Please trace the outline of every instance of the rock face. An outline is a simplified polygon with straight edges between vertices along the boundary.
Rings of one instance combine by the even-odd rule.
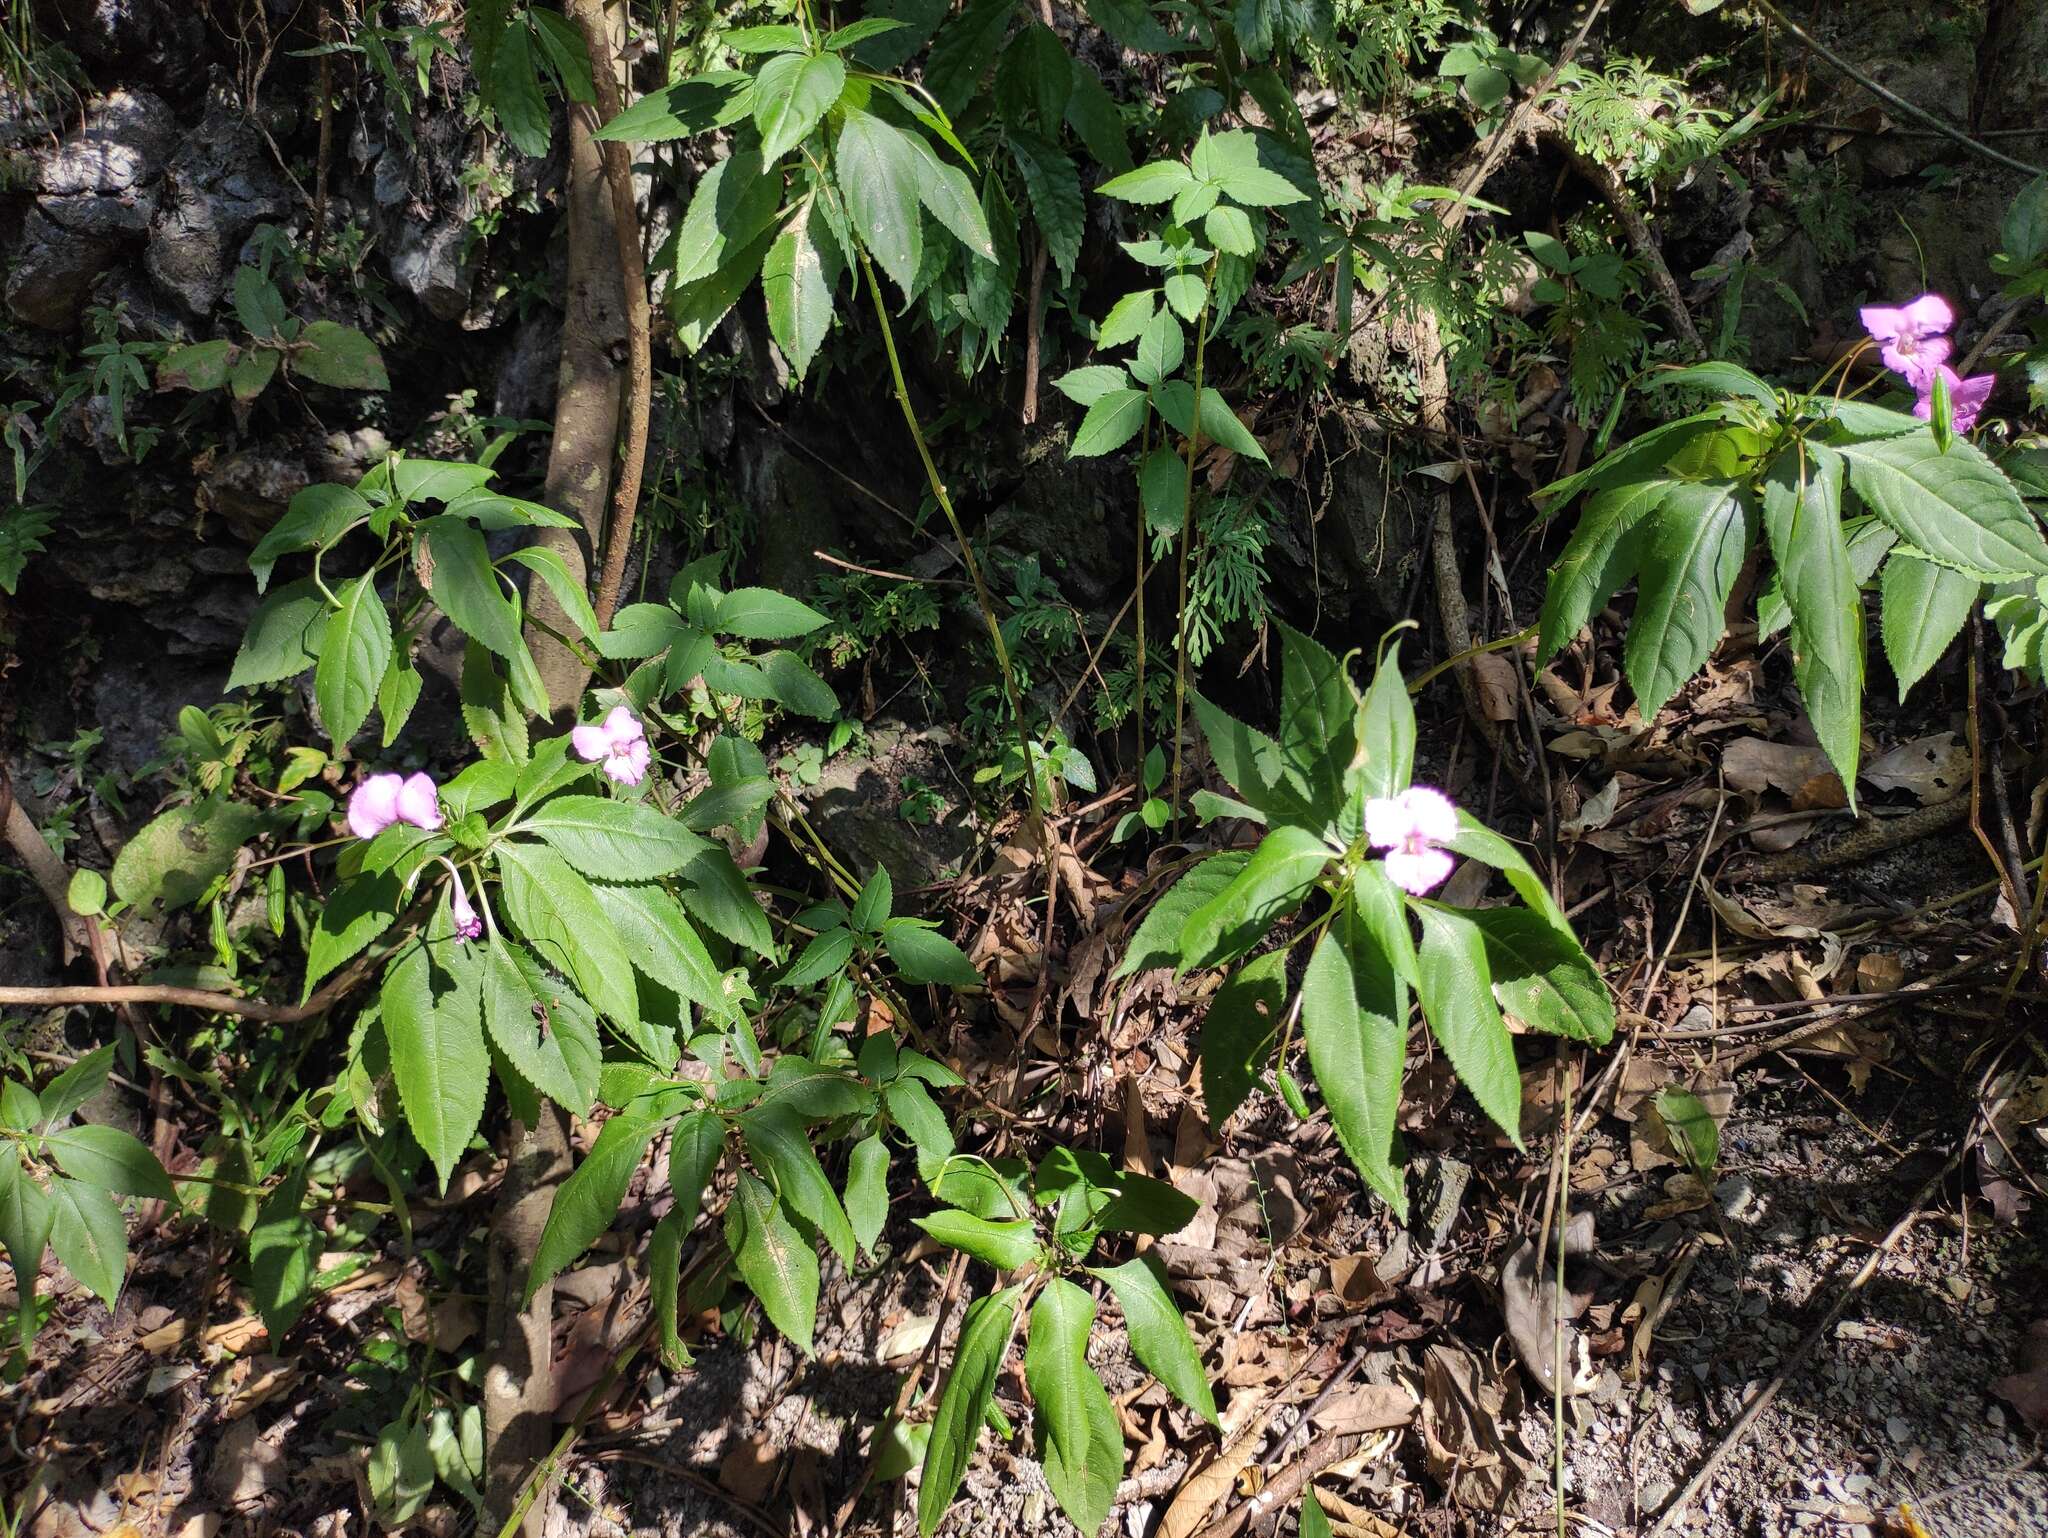
[[[150,232],[146,263],[150,276],[194,316],[206,316],[224,294],[240,242],[258,222],[280,218],[290,206],[257,130],[234,105],[217,92],[199,126],[184,138],[169,160],[161,208]]]
[[[122,89],[94,101],[86,109],[83,122],[41,166],[41,190],[52,195],[121,193],[156,180],[161,174],[177,137],[177,122],[170,106],[146,91]]]
[[[89,297],[93,282],[113,257],[113,245],[107,240],[70,230],[35,210],[24,221],[21,241],[7,278],[5,300],[14,317],[28,325],[50,331],[69,331],[76,323]]]

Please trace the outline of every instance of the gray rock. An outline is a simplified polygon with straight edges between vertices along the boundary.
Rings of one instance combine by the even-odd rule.
[[[180,144],[167,167],[164,203],[150,234],[146,263],[151,277],[193,315],[207,316],[227,288],[231,255],[254,224],[283,216],[289,205],[257,131],[232,103],[216,95],[200,125]]]
[[[254,539],[266,532],[284,512],[292,497],[310,481],[304,460],[296,451],[256,445],[222,456],[204,480],[203,493],[209,506],[241,535]]]
[[[5,297],[9,310],[23,323],[49,331],[69,331],[76,323],[97,277],[112,259],[113,247],[108,241],[64,228],[38,212],[31,212],[23,223],[23,237],[6,280]]]
[[[86,193],[44,197],[38,200],[38,208],[50,221],[74,233],[109,242],[139,238],[146,234],[158,208],[158,194],[150,187],[107,196]]]
[[[934,883],[959,867],[975,841],[964,809],[953,811],[928,824],[911,824],[900,815],[906,780],[913,775],[925,784],[947,789],[954,783],[945,761],[951,735],[941,729],[911,730],[900,725],[878,723],[869,727],[867,757],[847,753],[826,761],[818,782],[797,792],[824,842],[862,876],[879,864],[890,871],[899,912],[923,912],[924,900],[911,890]]]
[[[177,134],[177,121],[169,105],[146,91],[122,89],[88,104],[82,123],[42,165],[41,190],[51,195],[119,194],[153,181],[161,176]]]
[[[423,225],[409,225],[400,235],[390,258],[390,271],[395,282],[414,297],[435,318],[447,322],[460,319],[468,306],[473,265],[464,259],[465,224],[457,218]]]
[[[50,0],[48,10],[61,25],[61,39],[87,57],[101,59],[148,55],[158,57],[196,52],[203,35],[204,23],[200,8],[178,0]]]

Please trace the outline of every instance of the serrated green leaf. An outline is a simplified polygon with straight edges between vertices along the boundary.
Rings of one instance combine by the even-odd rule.
[[[1983,579],[2048,575],[2048,542],[2008,478],[1971,442],[1959,439],[1944,453],[1928,431],[1870,440],[1851,440],[1833,445],[1847,462],[1852,485],[1869,509],[1918,550]]]
[[[708,840],[644,804],[583,795],[556,795],[533,808],[519,823],[519,831],[541,838],[577,870],[610,882],[643,882],[674,873],[712,847]]]
[[[923,252],[919,209],[923,161],[907,134],[865,111],[849,108],[843,116],[835,151],[836,177],[858,238],[905,295],[913,294]]]
[[[47,1238],[59,1261],[81,1285],[112,1309],[116,1305],[126,1274],[127,1245],[124,1219],[111,1194],[94,1185],[59,1176],[50,1179],[48,1197],[52,1217]]]
[[[369,575],[344,583],[325,625],[315,675],[315,697],[320,707],[322,721],[337,749],[343,749],[363,727],[391,657],[393,645],[388,617]]]
[[[226,688],[247,688],[297,677],[315,665],[329,606],[310,578],[286,584],[267,596],[252,614],[243,640],[235,658]]]
[[[1041,1258],[1043,1251],[1031,1219],[992,1220],[950,1206],[913,1220],[914,1224],[938,1242],[1003,1271],[1018,1270]]]
[[[937,984],[957,988],[982,986],[984,980],[971,961],[957,945],[923,922],[907,918],[892,918],[883,927],[883,944],[899,974],[908,982],[919,984]]]
[[[386,971],[380,998],[381,1018],[400,1101],[414,1135],[435,1166],[443,1189],[481,1121],[489,1080],[489,1065],[477,998],[457,988],[436,997],[426,946],[415,944]]]
[[[507,840],[496,845],[502,912],[545,967],[564,973],[591,1004],[630,1036],[637,1037],[641,1021],[631,959],[590,885],[558,853],[546,847]]]
[[[1945,566],[1897,550],[1887,558],[1880,575],[1882,641],[1903,702],[1912,687],[1938,661],[1961,630],[1984,588],[1981,582]]]
[[[1099,330],[1096,341],[1097,347],[1106,349],[1126,344],[1141,335],[1156,311],[1159,291],[1155,288],[1146,288],[1127,293],[1118,299],[1106,316]]]
[[[749,1172],[741,1171],[733,1200],[727,1208],[726,1239],[738,1273],[761,1304],[770,1321],[807,1356],[815,1354],[813,1342],[820,1270],[816,1253],[782,1211],[771,1188]]]
[[[1421,921],[1422,939],[1418,952],[1420,1003],[1431,1032],[1443,1047],[1457,1075],[1485,1111],[1520,1148],[1521,1088],[1512,1040],[1493,997],[1492,981],[1483,934],[1468,915],[1420,902],[1413,907]]]
[[[1199,1044],[1204,1100],[1210,1126],[1220,1129],[1248,1095],[1263,1074],[1276,1040],[1287,996],[1286,949],[1265,952],[1236,970],[1217,990],[1201,1023]]]
[[[1645,518],[1658,507],[1675,483],[1670,479],[1660,477],[1604,488],[1589,500],[1560,557],[1549,573],[1541,612],[1537,656],[1540,664],[1555,656],[1584,630],[1594,613],[1605,605],[1634,571],[1639,554],[1631,537]]]
[[[1818,739],[1840,775],[1853,811],[1860,750],[1861,704],[1865,679],[1865,624],[1860,589],[1843,536],[1841,516],[1844,470],[1840,455],[1815,442],[1779,456],[1764,477],[1761,501],[1762,519],[1790,609],[1794,674]]]
[[[1406,1064],[1408,992],[1374,932],[1349,901],[1341,903],[1312,954],[1302,981],[1301,1026],[1310,1062],[1341,1144],[1369,1186],[1405,1219],[1406,1199],[1402,1174],[1392,1163],[1393,1138]]]
[[[1186,873],[1150,908],[1128,944],[1113,977],[1121,979],[1152,968],[1177,965],[1181,955],[1180,936],[1185,923],[1193,913],[1228,889],[1250,858],[1248,851],[1229,851],[1207,857]]]
[[[489,941],[479,960],[482,1014],[491,1042],[531,1087],[577,1117],[587,1115],[598,1090],[601,1049],[594,1023],[581,999],[569,1000],[559,988],[551,988],[542,968],[524,949],[500,936]]]
[[[530,1301],[536,1289],[575,1261],[610,1227],[649,1143],[662,1128],[660,1120],[621,1115],[607,1119],[589,1153],[557,1190],[529,1269],[523,1296]]]
[[[861,1139],[850,1151],[844,1205],[856,1241],[862,1252],[871,1256],[886,1222],[889,1202],[887,1183],[889,1152],[879,1133]]]
[[[1518,906],[1464,911],[1464,916],[1478,928],[1483,938],[1494,996],[1503,1011],[1529,1028],[1595,1045],[1606,1045],[1616,1028],[1614,1007],[1604,981],[1575,938],[1535,912]]]
[[[1136,436],[1144,421],[1148,398],[1146,391],[1125,387],[1111,389],[1101,395],[1088,407],[1068,452],[1070,458],[1093,457],[1115,452]]]
[[[1141,1255],[1115,1268],[1089,1268],[1089,1273],[1109,1285],[1125,1317],[1127,1337],[1134,1355],[1171,1393],[1213,1427],[1219,1424],[1214,1398],[1186,1323],[1171,1296],[1163,1269],[1151,1255]]]
[[[1072,279],[1085,228],[1083,201],[1078,172],[1071,158],[1058,146],[1036,134],[1012,129],[1007,137],[1041,235],[1064,282]]]
[[[771,165],[806,138],[840,97],[846,82],[845,63],[833,52],[819,54],[785,53],[769,59],[756,73],[751,113],[761,138],[761,161]]]
[[[1220,965],[1244,954],[1278,922],[1299,907],[1336,855],[1320,837],[1299,826],[1283,825],[1271,829],[1230,885],[1188,917],[1180,935],[1181,970]]]
[[[1023,1289],[1014,1287],[972,1301],[966,1312],[952,1365],[931,1428],[918,1495],[918,1526],[921,1538],[931,1538],[950,1506],[988,1416],[995,1381],[1013,1333]]]
[[[1083,1534],[1093,1534],[1109,1515],[1123,1471],[1123,1434],[1113,1403],[1088,1362],[1086,1349],[1096,1312],[1094,1300],[1074,1283],[1058,1277],[1048,1282],[1032,1308],[1024,1363],[1026,1381],[1037,1409],[1037,1434],[1040,1457],[1048,1482],[1061,1508]]]
[[[52,1130],[43,1138],[44,1146],[67,1175],[111,1192],[176,1203],[176,1196],[169,1179],[155,1155],[133,1135],[109,1125],[86,1123]]]
[[[1638,600],[1624,646],[1624,666],[1646,722],[1702,667],[1724,633],[1726,604],[1755,536],[1755,508],[1749,494],[1741,486],[1723,482],[1676,482],[1646,523],[1641,546]]]
[[[1104,182],[1096,190],[1100,195],[1141,204],[1156,204],[1168,202],[1195,181],[1186,165],[1174,160],[1162,160],[1149,163]]]

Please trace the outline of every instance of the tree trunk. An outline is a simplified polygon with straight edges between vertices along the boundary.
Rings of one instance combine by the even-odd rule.
[[[557,400],[543,498],[549,506],[576,519],[581,529],[538,530],[535,542],[556,551],[584,585],[603,538],[628,352],[628,311],[619,256],[618,233],[599,143],[593,138],[597,109],[568,104],[568,166],[565,182],[567,278]],[[537,665],[556,716],[573,706],[589,677],[570,650],[542,632],[529,636]],[[532,617],[567,635],[574,628],[543,583],[532,583],[527,602]]]
[[[559,1108],[543,1103],[536,1128],[529,1129],[515,1119],[511,1124],[507,1167],[487,1240],[487,1306],[483,1408],[486,1447],[485,1534],[495,1534],[509,1517],[528,1478],[548,1451],[555,1407],[552,1361],[552,1282],[543,1284],[522,1307],[525,1279],[556,1191],[570,1170],[566,1122]],[[524,1538],[542,1538],[552,1494],[544,1489],[531,1505],[519,1530]]]

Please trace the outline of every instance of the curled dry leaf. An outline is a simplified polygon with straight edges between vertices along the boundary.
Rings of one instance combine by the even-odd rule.
[[[1582,1312],[1591,1295],[1569,1294],[1560,1308],[1553,1257],[1538,1270],[1537,1246],[1532,1236],[1524,1239],[1503,1265],[1500,1281],[1504,1322],[1520,1361],[1547,1394],[1555,1391],[1557,1344],[1553,1331],[1562,1330],[1565,1336],[1566,1394],[1575,1396],[1589,1391],[1596,1381],[1584,1335],[1562,1323]],[[1593,1212],[1584,1209],[1573,1214],[1565,1228],[1564,1252],[1568,1262],[1594,1249],[1595,1231]]]
[[[1910,792],[1924,805],[1940,804],[1967,792],[1970,782],[1970,757],[1967,745],[1954,733],[1935,733],[1902,743],[1865,764],[1858,777],[1865,783],[1880,790]]]

